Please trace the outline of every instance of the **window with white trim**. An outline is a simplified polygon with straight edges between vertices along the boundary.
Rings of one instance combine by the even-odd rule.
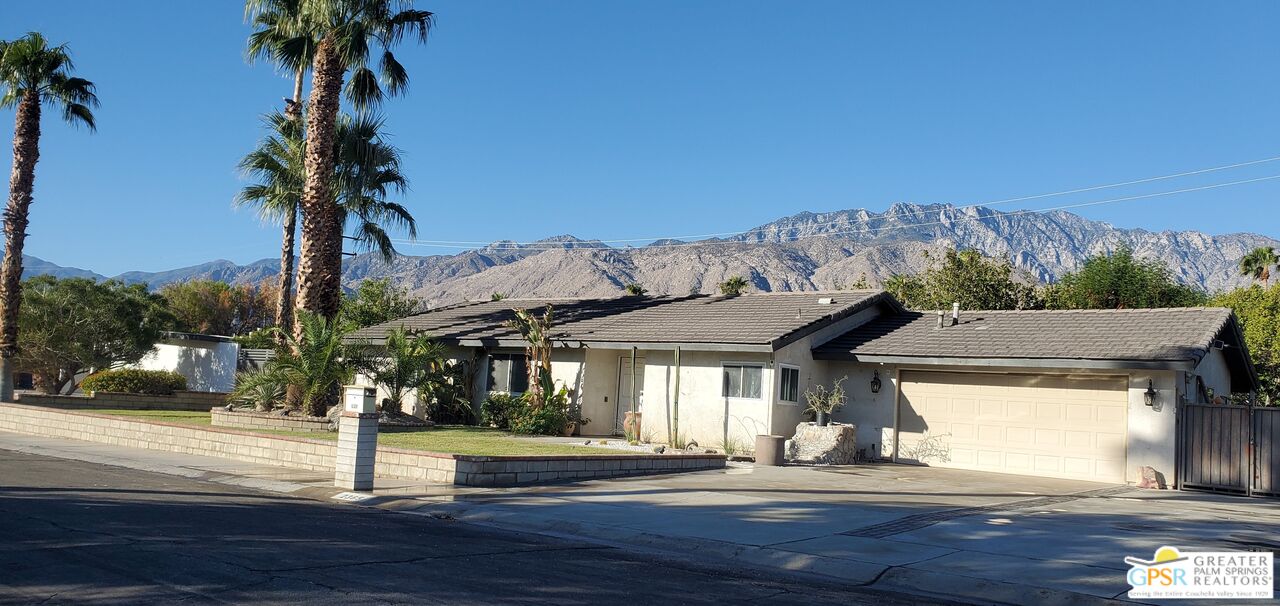
[[[755,399],[760,399],[762,395],[762,375],[763,367],[759,365],[733,364],[723,364],[723,388],[722,393],[723,397]]]
[[[799,392],[800,372],[799,368],[787,366],[781,366],[779,370],[779,400],[785,402],[794,403],[798,403]]]
[[[489,358],[488,391],[493,392],[506,392],[516,394],[524,393],[528,389],[527,357],[523,354],[491,354]]]

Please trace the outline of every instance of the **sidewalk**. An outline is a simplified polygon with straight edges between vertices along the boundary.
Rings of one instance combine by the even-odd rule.
[[[516,488],[474,488],[379,480],[371,499],[333,489],[331,476],[304,471],[0,432],[0,449],[103,463],[326,500],[337,498],[398,512],[572,538],[660,554],[674,560],[713,562],[792,573],[859,586],[984,603],[1091,604],[1121,599],[1126,591],[1124,555],[1146,555],[1162,544],[1221,550],[1269,547],[1280,534],[1280,512],[1266,501],[1190,493],[1148,491],[1092,483],[891,465],[832,468],[774,468],[737,465],[718,471]]]

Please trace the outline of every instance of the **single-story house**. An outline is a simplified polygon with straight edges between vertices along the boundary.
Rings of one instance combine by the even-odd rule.
[[[849,402],[833,419],[858,425],[857,440],[868,456],[930,465],[1114,482],[1136,480],[1139,466],[1150,466],[1172,478],[1178,404],[1256,389],[1257,380],[1235,318],[1229,310],[1201,308],[1138,310],[1041,311],[961,311],[956,319],[906,310],[891,296],[878,290],[599,299],[505,300],[449,305],[356,332],[352,339],[375,343],[396,325],[430,334],[450,348],[450,356],[474,369],[475,406],[493,391],[522,392],[526,387],[524,341],[507,324],[514,308],[537,309],[549,304],[555,309],[552,372],[588,419],[583,434],[620,434],[624,413],[632,408],[632,375],[637,385],[635,409],[643,414],[642,436],[665,442],[674,423],[682,436],[704,446],[750,448],[757,434],[791,435],[804,416],[806,390],[844,378]],[[421,407],[410,401],[407,412],[422,413]]]

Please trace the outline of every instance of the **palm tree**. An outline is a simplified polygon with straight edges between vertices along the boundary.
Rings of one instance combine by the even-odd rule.
[[[268,59],[295,78],[292,99],[285,98],[285,116],[300,123],[302,114],[302,94],[306,72],[314,57],[315,41],[306,28],[302,17],[301,0],[271,0],[260,3],[261,10],[251,18],[255,29],[248,42],[248,57],[251,62],[261,59]],[[280,221],[282,229],[281,258],[276,307],[276,326],[292,327],[293,266],[298,202],[294,200],[286,205],[274,205],[272,211],[264,214]]]
[[[357,370],[375,383],[385,387],[394,410],[400,411],[405,397],[411,390],[419,390],[420,396],[419,401],[425,400],[421,396],[435,379],[445,370],[446,350],[443,345],[432,340],[428,335],[411,333],[401,326],[388,332],[384,347],[358,356]]]
[[[301,205],[303,219],[297,307],[331,318],[337,315],[341,299],[342,213],[336,202],[330,177],[336,164],[335,147],[340,98],[344,93],[358,111],[377,105],[385,95],[402,94],[408,83],[408,74],[391,50],[409,33],[424,43],[432,24],[433,13],[407,8],[410,0],[394,3],[390,0],[300,0],[297,32],[303,32],[316,41],[312,61],[312,88],[308,105],[305,164],[305,180]],[[249,16],[254,19],[279,5],[278,0],[247,0],[246,9]],[[377,57],[379,73],[375,74],[369,63]]]
[[[1241,259],[1239,266],[1242,274],[1256,281],[1261,281],[1264,288],[1267,288],[1272,268],[1280,264],[1280,258],[1273,247],[1259,247],[1254,249]]]
[[[311,416],[326,416],[331,393],[337,385],[347,382],[352,378],[357,356],[353,355],[357,350],[345,342],[345,338],[355,327],[336,318],[329,319],[301,310],[297,318],[297,325],[302,328],[295,333],[277,328],[272,329],[285,334],[287,347],[282,348],[261,372],[239,378],[236,393],[245,399],[251,391],[265,389],[263,385],[286,385],[300,392],[304,413]]]
[[[355,234],[351,237],[359,248],[377,251],[389,262],[397,252],[386,227],[402,228],[411,238],[416,236],[416,222],[406,207],[388,199],[390,195],[407,191],[408,181],[402,174],[399,150],[384,141],[381,131],[382,122],[374,116],[353,117],[342,114],[336,124],[335,168],[329,182],[337,203],[340,227],[344,230],[350,219],[355,221]],[[241,170],[259,181],[243,188],[236,198],[237,205],[257,207],[264,218],[271,219],[297,214],[305,181],[305,138],[302,124],[282,113],[273,113],[263,119],[271,133],[239,163]]]
[[[61,110],[63,119],[73,125],[84,125],[92,132],[96,127],[92,109],[98,105],[94,83],[71,75],[73,64],[66,45],[50,47],[42,34],[33,32],[16,40],[0,43],[0,85],[3,89],[0,107],[16,107],[13,159],[8,205],[4,213],[5,252],[0,272],[0,401],[11,401],[13,396],[12,361],[18,346],[18,321],[21,298],[22,256],[29,219],[29,207],[33,200],[35,169],[39,156],[40,121],[43,103],[48,103]]]

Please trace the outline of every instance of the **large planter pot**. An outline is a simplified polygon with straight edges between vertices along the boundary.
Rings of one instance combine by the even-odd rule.
[[[817,412],[815,420],[817,426],[824,427],[829,425],[829,419],[830,413],[824,412]]]
[[[562,437],[571,437],[577,434],[578,430],[578,422],[570,422],[566,424],[566,425],[562,433]]]

